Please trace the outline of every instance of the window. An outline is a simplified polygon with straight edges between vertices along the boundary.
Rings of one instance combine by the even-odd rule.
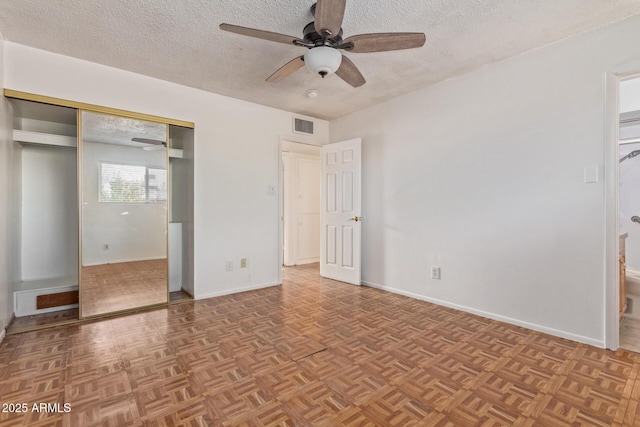
[[[167,177],[165,169],[135,165],[131,165],[102,162],[100,163],[99,202],[126,203],[157,203],[166,202],[167,198]]]

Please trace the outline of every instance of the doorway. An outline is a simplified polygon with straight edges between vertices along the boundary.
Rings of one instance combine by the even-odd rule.
[[[319,168],[316,162],[311,169],[304,168],[306,176],[313,177],[313,184],[304,184],[309,190],[307,205],[317,207],[317,213],[313,211],[313,220],[307,234],[314,239],[306,242],[313,253],[313,258],[304,254],[295,256],[302,258],[293,262],[289,258],[289,265],[319,262],[319,276],[356,285],[361,285],[361,246],[362,222],[364,218],[361,214],[361,187],[362,151],[360,137],[328,144],[319,147],[315,146],[313,155],[319,151],[320,163]],[[291,166],[292,150],[298,149],[309,150],[309,146],[299,145],[291,145],[291,141],[282,141],[280,152],[280,190],[279,257],[279,283],[282,283],[282,268],[284,264],[285,238],[284,234],[285,212],[285,192],[289,201],[294,199],[297,204],[303,196],[298,192],[290,191],[293,185],[299,190],[299,184],[287,184],[285,191],[285,171],[293,171],[292,167],[285,169],[285,163]],[[301,239],[306,234],[299,231],[304,223],[294,216],[292,227],[297,236],[292,245],[299,250]],[[283,159],[283,152],[288,152],[287,157]],[[319,245],[314,242],[319,237]],[[311,154],[304,151],[305,156]]]
[[[636,158],[640,153],[640,75],[632,76],[619,81],[618,126],[618,212],[619,234],[619,317],[620,321],[619,338],[619,346],[624,349],[640,352],[640,190],[640,157]]]
[[[282,199],[281,212],[281,250],[282,266],[294,266],[320,263],[320,157],[321,147],[289,141],[282,141],[281,154],[282,170],[281,189]]]

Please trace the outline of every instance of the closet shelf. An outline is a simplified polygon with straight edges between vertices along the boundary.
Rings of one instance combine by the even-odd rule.
[[[78,287],[78,276],[65,276],[63,277],[59,277],[44,279],[21,281],[14,284],[14,293],[46,289],[64,288],[72,286]]]
[[[183,150],[181,149],[179,149],[169,148],[169,157],[172,158],[184,158]]]
[[[69,136],[28,131],[13,129],[13,140],[17,142],[21,142],[68,147],[77,147],[77,138],[74,136]]]
[[[77,138],[74,136],[70,136],[37,132],[28,131],[13,129],[13,140],[17,142],[38,144],[59,146],[68,147],[77,147]],[[169,158],[177,158],[181,159],[185,157],[182,149],[177,149],[169,148]]]

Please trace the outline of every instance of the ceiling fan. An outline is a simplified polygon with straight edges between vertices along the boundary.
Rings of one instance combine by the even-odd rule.
[[[360,72],[350,59],[343,55],[340,50],[356,53],[362,53],[388,51],[415,48],[423,46],[426,38],[424,33],[377,33],[356,35],[343,39],[343,32],[341,27],[345,10],[346,0],[319,0],[311,7],[311,12],[315,20],[304,27],[302,39],[288,35],[223,23],[219,25],[222,30],[271,41],[309,48],[306,53],[290,61],[267,78],[266,82],[276,82],[287,76],[306,65],[311,71],[323,77],[335,73],[353,87],[362,86],[366,81]]]
[[[146,138],[135,137],[130,139],[131,141],[145,144],[150,144],[141,148],[144,150],[149,151],[153,151],[162,150],[166,148],[166,141],[159,140]]]

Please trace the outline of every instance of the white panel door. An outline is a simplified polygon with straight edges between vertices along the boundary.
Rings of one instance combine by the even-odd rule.
[[[361,245],[361,139],[359,138],[322,146],[321,157],[321,241],[320,272],[321,276],[353,284],[360,285],[361,281],[361,267],[360,263]]]

